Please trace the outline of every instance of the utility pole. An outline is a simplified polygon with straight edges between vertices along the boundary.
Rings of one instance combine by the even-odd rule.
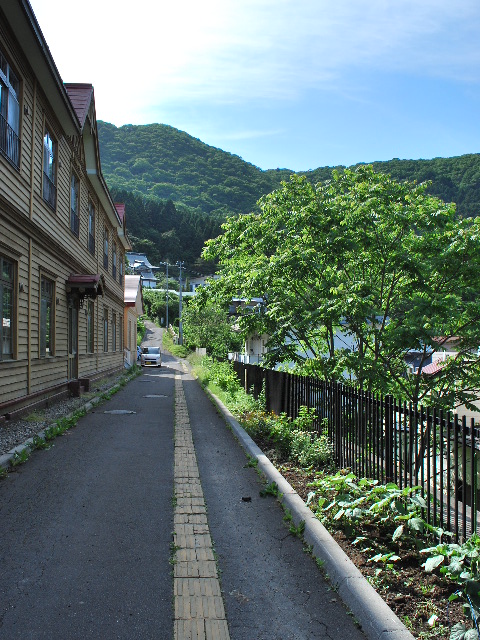
[[[183,346],[183,336],[182,315],[182,269],[184,262],[179,260],[176,264],[179,268],[179,344]]]
[[[168,296],[169,288],[168,290],[169,285],[168,278],[168,271],[169,263],[164,261],[163,265],[166,266],[166,328],[168,332],[169,322],[169,315],[168,300]]]

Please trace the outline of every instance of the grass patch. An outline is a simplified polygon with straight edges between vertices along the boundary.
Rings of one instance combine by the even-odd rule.
[[[186,358],[190,354],[190,350],[186,348],[186,347],[182,345],[178,345],[174,343],[172,337],[168,331],[163,331],[163,345],[166,350],[176,357],[182,358]]]
[[[28,422],[42,422],[44,419],[45,415],[44,411],[39,410],[35,411],[34,411],[28,415],[25,419]]]

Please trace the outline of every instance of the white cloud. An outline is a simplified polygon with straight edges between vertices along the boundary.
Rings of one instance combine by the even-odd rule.
[[[418,75],[441,76],[476,82],[480,59],[478,36],[480,24],[480,3],[476,0],[395,0],[205,0],[201,3],[191,1],[141,0],[134,4],[125,0],[84,0],[81,9],[72,21],[70,5],[63,0],[30,0],[64,81],[92,82],[96,88],[97,110],[111,112],[113,121],[132,122],[150,112],[153,107],[191,100],[221,104],[261,100],[295,100],[310,88],[347,92],[349,87],[345,79],[354,70],[393,71]]]

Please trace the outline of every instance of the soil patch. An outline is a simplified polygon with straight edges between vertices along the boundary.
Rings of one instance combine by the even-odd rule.
[[[372,553],[364,552],[352,543],[360,536],[367,538],[373,548],[387,544],[394,532],[360,523],[356,528],[354,535],[348,537],[342,529],[330,531],[331,535],[394,612],[418,640],[431,640],[448,639],[451,629],[457,622],[463,621],[469,629],[472,622],[465,616],[462,601],[449,602],[449,596],[457,590],[458,586],[449,582],[437,575],[425,573],[421,565],[425,560],[415,549],[392,549],[401,557],[390,570],[370,560]],[[305,501],[311,488],[307,485],[314,480],[314,473],[308,473],[288,462],[277,459],[273,450],[268,450],[268,444],[264,442],[267,451],[263,449],[289,483]]]

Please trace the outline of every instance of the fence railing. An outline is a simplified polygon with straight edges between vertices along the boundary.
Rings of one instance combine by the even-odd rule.
[[[0,151],[7,156],[12,163],[19,168],[20,148],[20,141],[18,136],[12,127],[8,123],[2,115],[0,115]]]
[[[383,397],[343,384],[267,369],[234,361],[234,369],[245,390],[257,397],[264,388],[267,410],[277,414],[285,413],[292,418],[296,418],[302,405],[315,409],[316,417],[314,427],[319,432],[325,429],[333,443],[335,464],[339,468],[349,468],[358,476],[371,478],[383,483],[394,482],[401,488],[419,486],[427,504],[423,518],[429,523],[452,532],[456,540],[465,539],[479,528],[480,482],[480,430],[472,418],[467,425],[466,419],[440,409],[412,405],[389,396]]]

